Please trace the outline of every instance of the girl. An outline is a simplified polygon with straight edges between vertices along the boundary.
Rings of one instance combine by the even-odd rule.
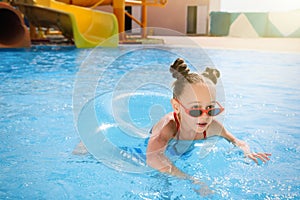
[[[207,68],[205,72],[201,75],[194,73],[190,73],[190,71],[183,59],[179,58],[170,66],[170,71],[176,80],[173,85],[173,96],[171,102],[174,112],[166,115],[155,125],[153,126],[147,148],[146,161],[149,166],[158,170],[161,172],[187,179],[194,180],[194,179],[178,169],[166,155],[166,150],[171,151],[178,155],[182,154],[189,149],[187,145],[179,145],[179,141],[185,141],[190,145],[192,141],[205,139],[217,135],[222,137],[231,142],[242,150],[247,158],[248,157],[258,164],[258,159],[260,159],[264,162],[268,161],[271,154],[267,153],[255,153],[251,152],[249,147],[246,142],[239,140],[223,127],[223,125],[213,118],[225,109],[216,100],[216,92],[215,85],[220,75],[219,70]]]

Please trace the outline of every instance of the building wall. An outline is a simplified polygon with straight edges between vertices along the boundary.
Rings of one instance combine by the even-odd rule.
[[[151,27],[161,27],[170,29],[183,33],[187,32],[186,31],[186,5],[185,1],[179,0],[173,0],[168,2],[166,6],[162,8],[158,7],[148,7],[148,26]]]
[[[188,6],[198,6],[197,13],[198,14],[197,19],[197,31],[203,31],[203,28],[206,27],[206,33],[208,33],[208,23],[210,6],[214,9],[219,9],[220,5],[220,0],[215,0],[211,1],[207,0],[168,0],[167,6],[163,7],[148,7],[148,27],[160,27],[169,29],[185,34],[187,33],[187,23],[188,25],[187,14]],[[203,26],[200,29],[199,26]]]
[[[220,36],[247,37],[300,37],[300,14],[299,9],[282,12],[220,12],[225,5],[239,0],[169,0],[165,7],[148,7],[148,27],[162,28],[174,30],[174,34],[178,35],[178,33],[187,34],[187,27],[194,19],[188,16],[188,6],[197,6],[197,30],[197,34]],[[141,19],[141,6],[132,6],[132,15],[139,20]],[[133,30],[132,33],[140,33],[140,26],[133,22],[132,23],[132,28],[137,30]],[[112,11],[112,7],[105,6],[101,6],[101,9],[107,11]],[[156,28],[151,31],[151,30],[147,33],[154,34],[160,34]],[[171,31],[167,31],[162,34],[168,34],[172,33]],[[246,6],[242,3],[238,10],[242,10],[241,5]],[[256,2],[260,0],[252,0]],[[234,7],[238,5],[230,5]]]
[[[200,34],[205,35],[209,33],[209,13],[212,11],[220,11],[221,0],[169,0],[165,7],[147,6],[147,17],[148,27],[162,28],[167,29],[171,29],[174,33],[178,32],[182,34],[187,34],[188,16],[188,6],[197,6],[197,33],[195,34]],[[132,6],[132,14],[137,20],[141,20],[141,6]],[[140,34],[140,26],[132,21],[132,33]],[[101,6],[97,9],[105,11],[112,12],[112,6]],[[171,34],[171,31],[167,32]]]

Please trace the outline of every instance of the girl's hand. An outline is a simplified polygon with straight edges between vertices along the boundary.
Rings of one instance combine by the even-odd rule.
[[[197,186],[198,187],[200,188],[194,188],[193,190],[197,193],[204,197],[209,195],[214,194],[214,191],[209,188],[209,186],[208,186],[204,183],[195,179],[193,180],[193,184]]]
[[[259,159],[265,163],[266,162],[271,159],[268,157],[272,155],[269,153],[253,153],[251,152],[249,147],[247,143],[241,140],[237,140],[239,141],[236,141],[235,145],[239,147],[244,152],[245,156],[251,159],[257,164],[258,164],[258,159]]]
[[[251,159],[257,164],[258,164],[258,160],[256,159],[259,159],[263,161],[264,163],[270,160],[269,156],[271,156],[271,154],[269,153],[247,153],[249,154],[245,154],[245,156]]]

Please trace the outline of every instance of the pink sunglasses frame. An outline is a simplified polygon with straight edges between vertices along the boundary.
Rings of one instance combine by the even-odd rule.
[[[175,99],[184,109],[187,114],[192,117],[201,117],[205,112],[208,116],[212,117],[216,116],[222,113],[225,109],[219,102],[216,102],[217,104],[220,108],[218,109],[222,110],[216,115],[212,116],[208,114],[209,112],[210,111],[215,109],[217,108],[205,109],[198,108],[196,109],[189,109],[184,106],[178,99]],[[200,111],[198,110],[202,111],[202,114],[199,116],[193,116],[190,114],[190,110],[191,111],[193,110]]]

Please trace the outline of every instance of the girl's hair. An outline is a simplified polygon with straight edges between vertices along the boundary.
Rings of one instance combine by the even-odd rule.
[[[170,72],[172,73],[172,77],[177,79],[173,84],[173,98],[177,98],[181,95],[184,88],[186,84],[204,83],[206,78],[207,79],[211,80],[215,85],[217,82],[217,80],[220,76],[220,72],[216,69],[211,68],[207,67],[205,71],[200,75],[197,73],[190,73],[190,69],[187,66],[187,65],[182,58],[177,58],[174,62],[170,67]]]

